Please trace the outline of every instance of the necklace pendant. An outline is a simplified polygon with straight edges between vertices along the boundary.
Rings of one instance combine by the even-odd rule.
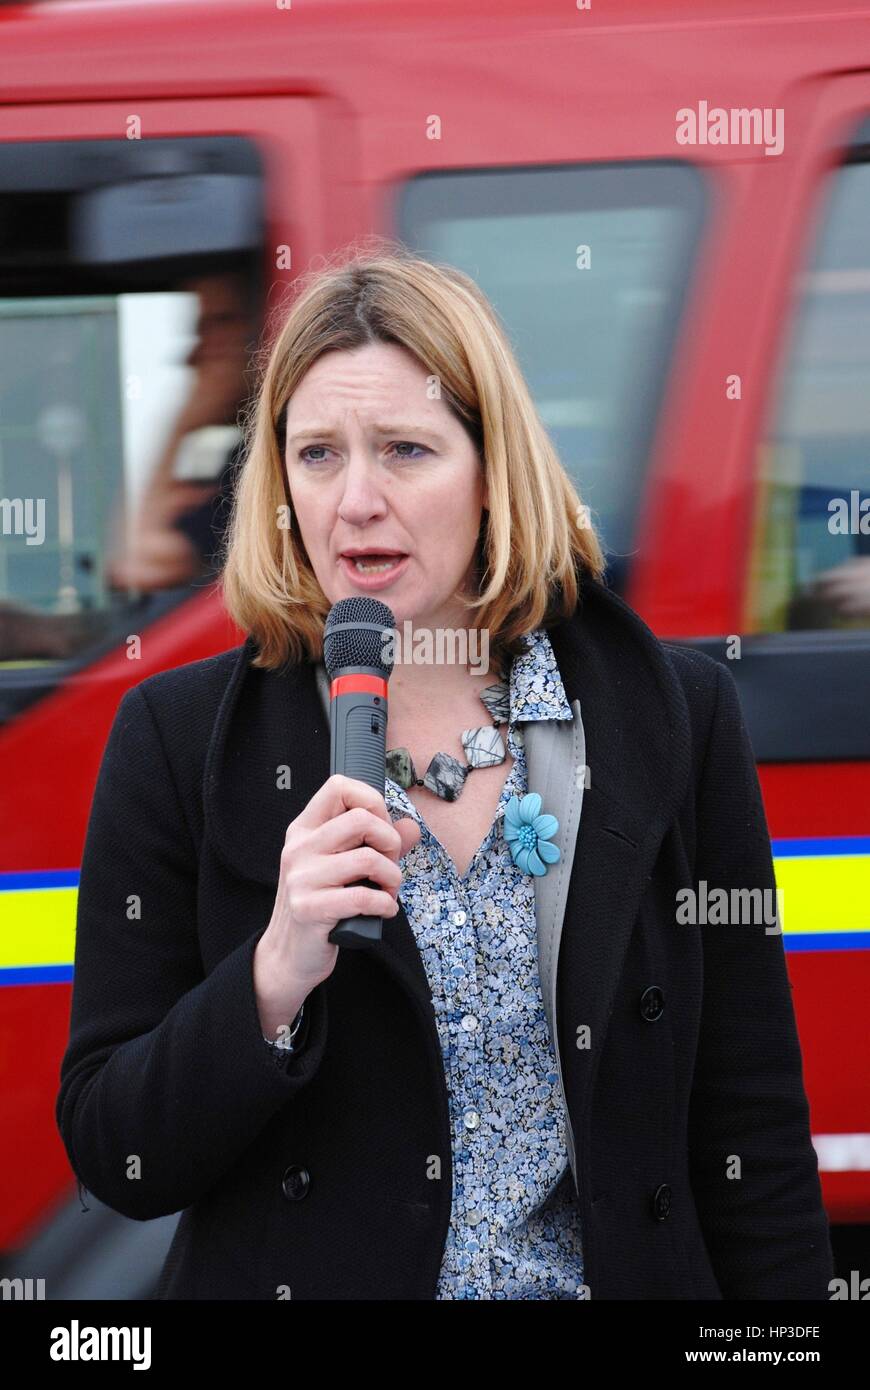
[[[503,683],[496,683],[485,688],[479,693],[479,697],[495,723],[508,722],[510,711],[510,694],[509,687]]]
[[[404,747],[386,750],[385,775],[406,791],[415,786],[424,786],[440,798],[452,802],[459,798],[468,775],[472,770],[499,765],[505,761],[506,751],[503,739],[495,726],[500,723],[510,721],[510,687],[502,682],[497,682],[485,688],[480,694],[480,699],[493,720],[492,725],[461,731],[461,741],[467,760],[465,766],[449,754],[440,751],[434,755],[422,780],[418,778],[409,750]]]
[[[457,800],[462,791],[469,768],[462,765],[457,759],[446,753],[438,752],[432,759],[423,780],[424,785],[442,799],[449,801]]]
[[[412,758],[408,749],[403,747],[386,751],[385,766],[386,775],[406,791],[416,784],[418,779]]]
[[[504,762],[506,755],[504,743],[500,734],[496,728],[490,725],[461,732],[461,741],[470,767],[479,768],[495,766]]]

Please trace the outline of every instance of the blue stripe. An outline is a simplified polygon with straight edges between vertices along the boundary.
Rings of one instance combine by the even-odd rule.
[[[0,969],[0,987],[14,985],[66,983],[73,981],[73,964],[50,965],[11,967]]]
[[[817,933],[799,932],[789,934],[786,930],[782,937],[786,951],[859,950],[870,949],[870,931]]]
[[[861,836],[819,837],[772,839],[772,852],[774,857],[811,857],[845,855],[870,855],[870,835]],[[80,868],[67,869],[0,872],[0,892],[60,888],[78,888],[80,884]]]
[[[0,892],[5,891],[36,890],[56,888],[79,887],[80,869],[59,869],[55,870],[8,872],[0,872]]]
[[[849,933],[799,933],[791,935],[783,932],[782,939],[785,951],[862,950],[870,949],[870,931]],[[42,984],[72,983],[74,975],[74,966],[71,964],[0,968],[0,987]]]
[[[785,839],[772,839],[772,851],[774,857],[790,857],[807,856],[811,857],[841,855],[870,855],[870,836],[840,836]]]

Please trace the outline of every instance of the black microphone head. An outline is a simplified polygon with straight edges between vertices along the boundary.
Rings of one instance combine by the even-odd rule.
[[[371,597],[355,596],[340,600],[332,606],[325,623],[323,642],[325,668],[331,681],[343,669],[359,667],[372,668],[386,679],[390,677],[393,666],[392,654],[386,661],[384,651],[387,635],[394,632],[396,625],[395,617],[387,605]]]

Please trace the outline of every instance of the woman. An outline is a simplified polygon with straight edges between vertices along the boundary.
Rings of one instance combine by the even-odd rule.
[[[223,583],[228,610],[249,635],[243,647],[147,678],[122,698],[96,786],[81,874],[72,1028],[57,1106],[58,1123],[77,1176],[107,1205],[140,1220],[184,1209],[160,1282],[159,1298],[333,1299],[826,1298],[832,1266],[781,936],[765,924],[687,922],[687,892],[774,888],[770,846],[753,759],[731,676],[706,656],[663,644],[601,581],[603,555],[579,498],[557,459],[495,313],[469,278],[396,249],[329,266],[303,287],[267,358],[230,526]],[[329,772],[328,686],[321,666],[323,621],[339,598],[373,592],[395,613],[397,630],[488,639],[488,662],[398,660],[390,677],[385,794]],[[383,940],[352,951],[328,943],[335,922],[359,912],[384,917]]]

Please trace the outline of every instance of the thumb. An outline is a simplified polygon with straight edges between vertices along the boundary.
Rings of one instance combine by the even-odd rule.
[[[399,832],[401,839],[401,847],[399,857],[403,857],[421,838],[421,832],[418,824],[412,817],[404,817],[392,823]]]

